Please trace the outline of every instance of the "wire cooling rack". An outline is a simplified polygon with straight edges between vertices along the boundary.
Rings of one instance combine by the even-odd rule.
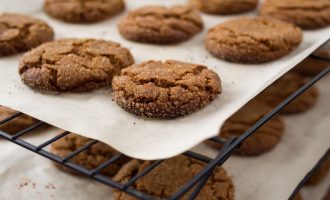
[[[96,140],[91,140],[67,156],[63,158],[53,154],[45,149],[45,147],[71,133],[66,131],[38,145],[34,145],[22,139],[22,135],[30,134],[39,127],[45,124],[44,122],[38,122],[31,126],[14,134],[9,134],[0,130],[0,136],[14,143],[60,164],[104,184],[125,192],[141,200],[151,200],[156,198],[148,194],[137,190],[131,187],[136,181],[144,176],[154,169],[164,161],[162,160],[158,160],[133,177],[126,183],[120,183],[115,181],[109,177],[102,175],[100,172],[104,169],[123,157],[123,154],[119,153],[94,169],[87,169],[71,161],[76,156],[99,142]],[[175,200],[179,199],[189,191],[190,195],[189,200],[195,199],[211,174],[216,166],[222,165],[232,154],[235,149],[239,148],[240,144],[250,136],[292,101],[317,82],[324,77],[330,72],[330,66],[320,73],[292,94],[275,108],[261,119],[243,134],[239,137],[235,137],[227,139],[217,137],[210,139],[210,141],[222,144],[222,147],[215,158],[211,158],[193,151],[188,151],[182,154],[184,155],[201,161],[207,163],[205,167],[189,181],[180,187],[180,189],[167,199],[171,200]],[[290,198],[293,199],[295,195],[299,190],[303,184],[322,161],[330,154],[330,150],[329,149],[320,161],[306,176],[297,187]],[[8,123],[15,119],[20,117],[25,114],[19,112],[1,121],[0,120],[0,125]],[[329,58],[313,56],[313,58],[330,61]]]

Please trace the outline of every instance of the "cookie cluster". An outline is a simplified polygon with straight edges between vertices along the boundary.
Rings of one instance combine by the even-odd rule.
[[[53,41],[55,32],[45,21],[20,14],[5,13],[0,15],[0,56],[7,56],[25,52],[21,58],[18,71],[22,81],[33,89],[51,92],[87,92],[97,89],[111,87],[115,102],[124,110],[138,116],[161,119],[171,119],[188,115],[206,107],[222,93],[222,83],[218,74],[204,65],[174,60],[156,61],[151,59],[135,65],[134,57],[129,49],[114,41],[95,39],[61,39]],[[259,9],[259,16],[234,18],[209,29],[205,36],[205,49],[214,57],[228,62],[248,64],[260,64],[273,61],[287,55],[299,46],[303,39],[302,29],[317,29],[330,25],[330,2],[326,0],[266,0]],[[187,0],[187,5],[176,5],[168,7],[155,5],[146,6],[130,11],[123,17],[118,25],[118,31],[127,41],[153,45],[174,45],[188,41],[202,33],[205,26],[200,12],[215,15],[231,15],[256,10],[259,0]],[[308,64],[300,69],[289,73],[278,80],[227,120],[218,134],[224,138],[237,137],[241,135],[293,92],[306,83],[306,75],[315,74],[329,65],[323,63],[312,69]],[[118,15],[125,10],[125,2],[121,0],[45,0],[44,10],[49,16],[67,23],[95,23]],[[164,165],[136,182],[133,187],[144,190],[158,198],[165,198],[174,192],[184,183],[196,175],[206,164],[183,156],[177,157],[164,161]],[[285,131],[285,126],[282,115],[300,113],[308,110],[317,102],[318,90],[313,87],[305,93],[257,131],[243,143],[236,153],[245,156],[259,155],[271,150],[280,142]],[[197,199],[221,199],[230,200],[234,199],[234,185],[223,168],[218,166]],[[102,173],[123,183],[153,163],[124,157],[110,167],[104,169]],[[93,169],[119,152],[101,142],[72,160],[88,169]],[[90,140],[79,135],[71,134],[54,143],[51,151],[63,158]],[[12,126],[1,126],[0,129],[13,134],[20,130],[37,122],[34,118],[26,116],[13,121]],[[5,117],[15,112],[5,107],[0,107],[0,116]],[[119,200],[132,199],[122,192],[116,191],[115,198]],[[223,148],[218,144],[207,142],[213,148]],[[177,177],[168,183],[168,175]],[[188,166],[184,171],[181,166]]]
[[[222,93],[222,86],[220,77],[213,71],[202,65],[174,60],[160,61],[146,61],[139,64],[134,64],[134,58],[129,49],[116,42],[98,39],[60,39],[53,42],[54,32],[50,26],[44,21],[23,15],[6,13],[0,15],[0,56],[5,56],[27,51],[21,58],[19,68],[19,75],[24,83],[34,89],[45,91],[70,92],[87,92],[91,90],[107,87],[112,87],[115,102],[126,111],[136,115],[151,118],[169,119],[186,115],[197,111],[208,105]],[[261,7],[258,17],[241,17],[235,18],[209,29],[205,38],[205,48],[214,56],[225,61],[248,64],[258,64],[273,61],[286,55],[299,46],[303,38],[301,28],[314,29],[329,25],[329,1],[325,0],[314,1],[304,0],[299,3],[294,0],[287,1],[267,0]],[[191,39],[202,32],[204,24],[199,11],[215,15],[224,15],[241,13],[254,10],[258,4],[258,0],[214,0],[210,1],[200,0],[189,0],[186,5],[176,5],[168,7],[155,5],[145,6],[128,12],[126,16],[122,18],[118,26],[119,33],[126,39],[135,42],[162,45],[177,44]],[[68,23],[93,23],[110,18],[122,12],[125,8],[124,0],[73,0],[68,2],[60,0],[45,0],[44,7],[45,12],[50,16]],[[305,78],[296,71],[291,73],[280,79],[267,89],[257,98],[258,102],[246,107],[273,107],[306,82]],[[296,113],[306,111],[315,104],[318,94],[316,89],[312,88],[282,111],[282,113]],[[242,117],[233,116],[229,124],[241,123]],[[232,131],[228,130],[221,134],[230,136],[235,133],[244,131]],[[310,74],[314,71],[306,66],[303,71]],[[244,109],[238,113],[250,113],[249,109]],[[280,124],[278,129],[271,128],[281,133],[282,129]],[[317,69],[314,74],[326,66]],[[257,154],[249,151],[245,154]],[[264,110],[259,116],[265,115]]]

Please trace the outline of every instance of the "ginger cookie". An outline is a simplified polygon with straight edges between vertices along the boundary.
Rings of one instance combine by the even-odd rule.
[[[254,156],[262,154],[267,152],[274,148],[281,140],[284,133],[284,122],[280,116],[275,116],[267,122],[267,123],[257,130],[248,138],[242,143],[240,148],[235,151],[236,155],[249,156]],[[239,137],[244,133],[263,117],[273,109],[264,103],[256,100],[252,100],[238,111],[232,116],[227,120],[226,120],[221,129],[219,135],[224,138],[228,139],[232,137]],[[206,141],[206,144],[218,149],[222,148],[222,144],[214,143],[216,142]]]
[[[324,180],[324,179],[328,174],[330,170],[330,155],[321,165],[309,179],[307,180],[306,185],[316,185]]]
[[[309,80],[294,72],[289,72],[282,77],[276,81],[257,96],[257,99],[263,101],[267,104],[273,108],[277,106],[288,97],[297,90],[305,84]],[[288,105],[281,111],[281,114],[294,114],[304,112],[308,110],[316,104],[319,94],[318,89],[314,86],[310,88]]]
[[[63,21],[74,23],[88,23],[100,21],[106,19],[115,15],[123,11],[125,7],[125,4],[123,0],[72,0],[68,1],[58,0],[45,0],[44,9],[47,14],[55,18],[59,19]]]
[[[302,198],[300,193],[297,193],[293,200],[302,200]]]
[[[203,12],[211,14],[236,14],[245,12],[253,10],[257,7],[258,3],[258,0],[189,0],[190,5],[191,5]]]
[[[304,29],[315,29],[325,27],[330,25],[330,0],[266,0],[262,6],[260,10],[260,15],[274,18],[292,23]]]
[[[216,57],[232,62],[245,63],[249,64],[258,63],[263,63],[275,60],[287,54],[299,45],[302,40],[302,33],[300,29],[291,24],[274,19],[259,17],[242,17],[233,19],[223,23],[209,30],[206,39],[206,47],[209,52]]]
[[[77,164],[82,166],[89,170],[93,170],[119,153],[115,150],[109,146],[103,143],[99,142],[71,159],[70,161]],[[71,153],[88,143],[91,139],[85,137],[70,133],[70,134],[51,144],[51,150],[52,153],[63,158],[67,156]],[[131,159],[127,157],[122,157],[101,171],[101,173],[110,177],[114,176],[124,163]],[[77,175],[75,171],[65,167],[65,166],[56,163],[56,166],[60,169],[66,172]]]
[[[308,57],[294,68],[294,72],[296,72],[302,75],[307,76],[315,76],[325,69],[330,66],[330,61],[328,61],[312,58],[313,57]]]
[[[316,57],[309,57],[300,63],[294,68],[294,72],[300,73],[301,75],[308,76],[315,76],[325,69],[330,66],[330,61],[319,59],[317,57],[324,58],[329,58],[330,60],[330,50],[320,48],[322,49],[318,49],[317,51],[312,54],[316,56]]]
[[[169,197],[179,190],[182,186],[190,180],[206,166],[206,164],[191,158],[181,155],[176,157],[166,160],[146,175],[136,181],[132,186],[136,189],[144,192],[158,199],[164,199]],[[234,200],[234,186],[226,171],[218,165],[211,176],[196,198],[196,200],[208,200],[213,199],[230,200]],[[144,161],[132,160],[124,166],[121,169],[114,178],[114,180],[124,183],[153,163],[150,161]],[[121,191],[115,190],[114,192],[115,200],[135,200],[137,199]],[[179,199],[185,200],[189,199],[190,192]]]
[[[19,73],[23,82],[34,89],[56,91],[79,91],[81,92],[104,87],[111,85],[112,78],[116,74],[123,68],[135,63],[133,57],[128,49],[124,48],[119,44],[114,42],[102,40],[88,39],[64,39],[57,41],[46,43],[24,54],[20,62]]]
[[[0,126],[0,130],[9,134],[15,134],[39,122],[40,121],[29,116],[23,114],[23,115],[20,116],[8,122],[1,125]],[[0,107],[0,121],[12,116],[13,115],[17,113],[19,112],[7,107],[1,106]]]
[[[6,56],[11,55],[29,50],[45,42],[53,40],[54,34],[53,30],[48,24],[43,21],[29,16],[17,14],[8,13],[0,14],[0,56]]]
[[[138,42],[144,43],[167,44],[174,43],[178,43],[187,40],[191,38],[198,33],[202,31],[203,27],[203,23],[198,11],[191,7],[178,5],[170,7],[158,6],[148,6],[132,11],[120,22],[118,27],[121,34],[126,39]]]
[[[221,91],[221,81],[217,74],[206,67],[201,65],[193,64],[172,60],[169,60],[165,62],[157,61],[150,61],[139,64],[133,65],[122,70],[119,76],[114,77],[112,85],[114,93],[114,98],[118,105],[128,112],[141,116],[152,118],[173,118],[185,115],[198,110],[202,108],[214,100]]]

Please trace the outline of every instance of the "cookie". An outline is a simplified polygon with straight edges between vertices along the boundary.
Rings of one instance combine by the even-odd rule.
[[[119,153],[115,150],[109,146],[103,143],[99,142],[71,159],[70,161],[84,167],[89,170],[93,170]],[[70,133],[70,134],[51,144],[51,153],[52,153],[63,158],[67,156],[74,151],[88,143],[91,139],[85,137]],[[102,174],[110,177],[114,176],[124,163],[128,162],[129,158],[127,157],[122,157],[101,171]],[[78,173],[64,166],[56,163],[56,166],[60,169],[66,172],[76,175]]]
[[[288,97],[297,90],[305,84],[309,80],[294,72],[289,72],[282,77],[276,81],[257,96],[257,99],[266,102],[269,106],[273,107],[273,108],[277,106]],[[310,88],[288,105],[281,111],[281,114],[294,114],[304,112],[308,110],[316,104],[319,94],[317,87],[313,86]]]
[[[302,40],[302,33],[300,29],[288,23],[273,19],[261,17],[241,17],[239,18],[233,19],[223,23],[209,30],[206,39],[206,47],[209,52],[216,57],[232,62],[251,64],[256,63],[263,63],[275,60],[287,54],[299,45]]]
[[[106,19],[115,15],[121,12],[125,9],[125,4],[123,0],[72,0],[68,1],[58,0],[45,0],[44,7],[45,12],[49,15],[60,20],[73,23],[88,23],[100,21]]]
[[[316,185],[324,180],[324,179],[328,174],[330,170],[330,156],[329,159],[328,157],[324,163],[322,163],[322,164],[314,173],[308,180],[306,183],[306,185]]]
[[[297,193],[293,200],[302,200],[302,198],[300,193]]]
[[[123,68],[135,63],[133,57],[128,49],[124,48],[119,44],[114,42],[102,40],[88,39],[64,39],[57,41],[46,43],[24,54],[20,62],[19,73],[23,82],[27,85],[35,89],[54,91],[79,91],[81,92],[99,88],[111,85],[112,78],[116,74]]]
[[[132,186],[134,188],[140,191],[142,191],[158,199],[164,199],[169,197],[179,190],[182,186],[190,180],[206,166],[206,164],[188,157],[182,155],[166,160],[146,175],[136,181]],[[218,166],[204,186],[196,198],[196,200],[208,200],[213,199],[230,200],[234,200],[234,186],[230,178],[222,167]],[[124,183],[147,167],[153,162],[149,161],[144,161],[132,160],[121,169],[114,178],[114,180]],[[121,191],[115,190],[114,192],[115,200],[135,200],[137,199]],[[185,200],[189,199],[189,193],[191,196],[191,192],[190,192],[179,199]]]
[[[260,15],[274,18],[292,23],[304,29],[315,29],[325,27],[330,25],[330,0],[298,0],[300,1],[294,0],[266,0],[262,6],[260,10]]]
[[[203,27],[203,23],[198,11],[192,8],[187,6],[176,5],[171,7],[157,6],[146,6],[130,12],[118,25],[119,31],[124,38],[134,41],[144,43],[166,44],[177,43],[187,40],[191,38],[198,33],[202,31]]]
[[[6,56],[11,55],[29,50],[45,42],[53,40],[54,34],[53,30],[48,24],[41,20],[24,15],[8,13],[0,14],[0,56]]]
[[[330,66],[330,61],[329,61],[323,59],[322,61],[322,58],[326,58],[330,59],[330,51],[326,45],[323,47],[322,47],[313,53],[313,55],[316,57],[309,57],[297,65],[298,66],[294,68],[294,72],[300,73],[301,75],[308,76],[315,76],[325,69]]]
[[[280,142],[282,137],[284,133],[284,122],[280,116],[276,116],[271,119],[264,125],[261,127],[242,143],[240,148],[235,151],[236,155],[249,156],[254,156],[262,154],[271,150]],[[273,109],[264,103],[256,100],[252,100],[238,111],[224,123],[220,131],[219,135],[224,138],[228,139],[232,137],[239,137],[244,133],[263,117]],[[222,148],[222,144],[217,143],[209,141],[205,142],[212,147],[219,149]]]
[[[22,115],[8,122],[1,125],[0,126],[0,130],[9,134],[15,134],[39,122],[38,120],[26,115]],[[17,113],[19,112],[17,111],[13,110],[7,107],[1,106],[0,107],[0,121],[12,116]]]
[[[189,2],[192,6],[197,8],[198,9],[203,12],[213,14],[236,14],[245,12],[253,10],[256,8],[258,4],[258,0],[190,0]]]
[[[157,61],[150,61],[139,64],[133,65],[122,70],[119,76],[114,77],[112,85],[114,93],[114,98],[118,105],[128,112],[141,116],[152,118],[173,118],[185,115],[198,110],[202,108],[214,100],[221,91],[221,83],[220,79],[216,73],[201,65],[193,64],[172,60],[169,60],[165,62]]]
[[[330,66],[330,61],[328,61],[317,59],[310,57],[308,57],[294,68],[294,72],[300,73],[301,75],[308,76],[315,76],[325,69]]]

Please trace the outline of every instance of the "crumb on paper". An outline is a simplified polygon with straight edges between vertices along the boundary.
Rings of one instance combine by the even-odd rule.
[[[20,181],[17,186],[17,189],[21,189],[30,185],[32,185],[32,188],[35,188],[35,185],[37,185],[28,178],[26,177],[22,177],[21,176]]]
[[[44,187],[47,189],[51,189],[55,190],[56,189],[55,185],[51,184],[53,183],[49,183]]]

